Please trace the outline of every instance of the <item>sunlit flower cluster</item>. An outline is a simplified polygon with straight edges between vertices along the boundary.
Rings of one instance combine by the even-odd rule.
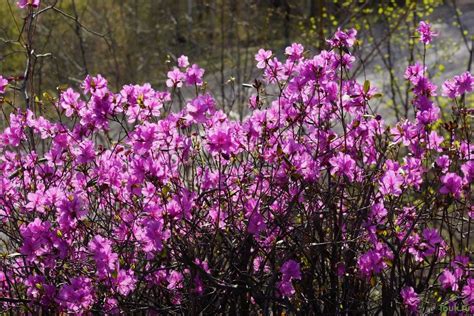
[[[102,311],[112,314],[135,311],[174,312],[235,304],[258,313],[270,308],[293,310],[318,307],[321,313],[343,313],[342,306],[357,314],[358,308],[383,305],[378,294],[389,289],[390,302],[411,313],[421,312],[422,304],[460,302],[474,307],[474,280],[470,271],[469,237],[456,241],[448,225],[454,225],[465,234],[473,208],[470,189],[474,178],[473,149],[468,112],[461,98],[473,90],[473,76],[467,72],[445,82],[443,92],[459,110],[445,113],[457,128],[446,122],[435,98],[438,90],[419,63],[409,66],[405,74],[413,92],[413,117],[390,125],[368,107],[378,96],[375,86],[343,77],[355,61],[349,50],[356,42],[356,30],[339,30],[328,42],[329,48],[312,57],[299,43],[286,48],[284,61],[268,50],[260,49],[254,59],[263,76],[255,83],[249,103],[249,115],[242,121],[231,120],[204,84],[204,70],[182,55],[167,75],[165,91],[155,90],[150,84],[126,86],[115,92],[101,75],[87,75],[80,90],[64,89],[53,103],[59,119],[47,118],[20,107],[9,115],[8,127],[0,133],[0,214],[2,239],[6,240],[0,265],[0,280],[1,308],[8,309],[24,303],[31,309],[79,313]],[[176,90],[187,89],[196,94],[178,108]],[[423,43],[429,43],[434,35],[427,24],[419,25]],[[8,82],[0,76],[0,94],[8,93]],[[37,5],[39,1],[31,2],[19,1],[19,6]]]

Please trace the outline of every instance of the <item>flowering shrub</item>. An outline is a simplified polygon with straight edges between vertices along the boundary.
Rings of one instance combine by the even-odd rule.
[[[329,49],[310,57],[298,43],[286,48],[286,60],[280,60],[269,50],[260,49],[255,58],[263,77],[253,84],[254,94],[248,103],[252,111],[242,122],[229,119],[203,83],[204,70],[181,55],[176,66],[168,72],[167,90],[155,91],[149,84],[124,86],[118,93],[111,90],[103,76],[86,76],[80,92],[68,87],[55,98],[46,95],[42,105],[56,108],[57,117],[48,119],[29,109],[17,109],[9,115],[9,125],[0,135],[0,230],[4,242],[0,273],[1,309],[8,310],[21,308],[24,312],[55,311],[74,313],[103,312],[112,314],[145,311],[152,313],[259,313],[372,314],[402,310],[408,314],[431,311],[440,304],[469,304],[474,311],[474,279],[470,270],[472,197],[470,189],[474,176],[471,137],[472,110],[467,108],[465,95],[474,89],[474,80],[470,72],[455,77],[443,84],[443,94],[451,99],[452,108],[443,116],[436,102],[437,88],[428,78],[425,65],[409,65],[405,76],[413,87],[413,117],[389,126],[369,105],[378,95],[375,87],[346,77],[355,59],[349,50],[356,42],[356,30],[339,31],[328,41]],[[178,89],[188,89],[196,93],[181,110],[174,107]],[[423,44],[429,43],[435,34],[425,22],[419,28]],[[2,102],[10,102],[5,94]]]

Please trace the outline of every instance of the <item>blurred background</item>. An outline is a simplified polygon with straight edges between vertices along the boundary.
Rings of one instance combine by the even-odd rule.
[[[253,82],[256,77],[254,55],[260,47],[271,49],[277,56],[283,57],[284,48],[293,42],[300,42],[313,54],[327,47],[325,40],[330,37],[337,27],[358,29],[360,42],[354,53],[359,60],[350,73],[354,78],[371,80],[385,94],[380,102],[394,119],[408,115],[409,103],[408,88],[401,75],[408,64],[421,59],[423,48],[418,42],[415,30],[420,20],[429,20],[440,35],[428,49],[427,65],[435,83],[471,68],[474,30],[474,0],[253,0],[214,0],[43,0],[34,27],[33,92],[55,91],[59,85],[78,87],[86,74],[102,74],[107,78],[111,87],[118,91],[123,84],[150,82],[155,89],[164,89],[167,70],[173,67],[181,54],[188,55],[191,63],[197,63],[206,70],[205,79],[209,88],[220,102],[221,106],[240,119],[246,114],[246,100],[251,92],[241,84]],[[18,10],[14,0],[0,0],[0,74],[7,77],[20,77],[24,71],[27,55],[25,49],[22,29],[27,10]]]

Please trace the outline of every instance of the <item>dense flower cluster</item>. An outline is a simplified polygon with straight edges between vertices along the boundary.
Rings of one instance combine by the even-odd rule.
[[[59,119],[48,119],[28,109],[18,109],[10,114],[8,127],[0,134],[0,217],[4,242],[0,273],[1,308],[6,310],[22,306],[29,312],[41,310],[77,313],[104,311],[111,314],[136,311],[177,312],[182,310],[245,314],[251,311],[311,311],[317,314],[354,314],[402,308],[413,314],[442,303],[464,303],[474,308],[474,279],[471,272],[469,233],[473,208],[470,189],[474,178],[469,112],[463,97],[473,90],[473,76],[468,72],[445,82],[442,92],[456,104],[451,121],[442,121],[442,113],[434,98],[438,89],[426,75],[426,68],[417,63],[408,67],[405,77],[413,87],[413,117],[390,126],[369,108],[370,101],[378,96],[371,84],[343,78],[355,60],[348,50],[356,43],[356,30],[339,30],[328,42],[330,49],[309,57],[299,43],[285,49],[286,60],[280,60],[269,50],[260,49],[254,58],[264,77],[256,82],[248,105],[252,110],[243,122],[231,120],[203,84],[204,70],[182,55],[167,75],[166,91],[156,91],[150,84],[125,86],[118,92],[112,91],[103,76],[87,76],[79,90],[65,89],[54,102]],[[178,108],[177,89],[189,89],[196,94]],[[432,31],[424,24],[419,28],[424,43],[431,41]],[[4,95],[7,82],[0,76],[0,93]]]

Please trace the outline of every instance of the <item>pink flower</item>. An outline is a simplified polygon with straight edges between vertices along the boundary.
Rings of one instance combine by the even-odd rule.
[[[423,77],[425,72],[426,72],[427,67],[422,68],[424,67],[420,63],[416,62],[414,65],[408,66],[403,77],[408,80],[413,84],[416,84],[419,78]]]
[[[287,260],[282,266],[280,270],[282,274],[284,279],[294,279],[301,280],[300,264],[293,260]]]
[[[27,6],[31,6],[35,8],[40,6],[40,0],[18,0],[17,2],[17,6],[22,9],[26,7]]]
[[[185,79],[185,74],[181,72],[178,68],[174,68],[173,70],[168,72],[167,74],[168,78],[166,81],[166,83],[167,87],[171,88],[175,87],[179,88],[182,87],[183,83],[183,82]]]
[[[204,123],[207,119],[206,114],[213,112],[216,104],[216,101],[208,94],[203,94],[205,95],[200,95],[194,99],[186,105],[186,109],[188,113],[187,119],[194,123]]]
[[[431,30],[431,25],[428,23],[424,21],[421,21],[418,26],[417,30],[420,35],[420,41],[425,44],[429,44],[433,39],[435,37],[439,35],[439,34]]]
[[[404,172],[404,180],[406,185],[409,186],[413,186],[417,189],[419,189],[421,184],[423,181],[422,175],[425,171],[422,165],[422,160],[412,157],[408,157],[410,158],[404,158],[405,165],[402,168]]]
[[[407,309],[411,312],[416,313],[418,309],[418,305],[420,304],[420,299],[417,294],[411,286],[406,286],[401,290],[400,294],[403,300],[403,303]]]
[[[467,72],[455,77],[456,82],[457,92],[460,95],[470,92],[474,90],[474,78],[471,73]]]
[[[237,151],[238,145],[237,141],[234,137],[235,133],[229,124],[218,124],[218,125],[209,130],[207,137],[208,141],[209,151],[212,153],[224,153],[228,155]]]
[[[164,226],[163,219],[161,218],[158,220],[150,220],[146,222],[145,229],[145,236],[143,236],[144,250],[146,252],[155,252],[153,251],[160,252],[163,248],[163,242],[169,238],[169,230],[166,230]]]
[[[442,149],[440,146],[444,139],[442,136],[438,135],[439,134],[435,131],[431,131],[429,135],[428,136],[428,140],[427,144],[429,149],[435,150],[441,153]]]
[[[197,65],[198,64],[194,64],[189,68],[187,70],[185,76],[186,83],[190,85],[194,85],[195,84],[199,86],[202,85],[202,78],[204,74],[204,70]]]
[[[462,290],[462,294],[467,304],[472,305],[474,304],[474,278],[468,278],[466,284]]]
[[[111,315],[118,315],[120,314],[120,310],[118,308],[118,303],[117,299],[111,297],[107,297],[104,304],[104,311]]]
[[[347,176],[350,181],[353,181],[355,178],[357,169],[356,162],[352,158],[352,157],[345,153],[339,152],[337,156],[330,159],[329,161],[332,167],[331,174],[336,174],[340,176],[344,175]]]
[[[403,183],[403,177],[401,176],[396,172],[392,170],[387,170],[383,177],[382,177],[379,190],[384,195],[393,195],[397,196],[401,194],[402,193],[401,186]]]
[[[27,198],[29,202],[24,207],[31,211],[37,211],[41,213],[45,213],[44,203],[45,205],[45,199],[44,192],[40,191],[36,191],[38,192],[31,192],[27,194]]]
[[[134,151],[139,154],[143,154],[152,148],[153,144],[157,137],[157,133],[158,127],[156,124],[145,122],[145,123],[137,127],[132,135],[132,143]]]
[[[444,257],[445,253],[445,248],[444,250],[445,243],[444,241],[435,228],[425,228],[423,231],[423,238],[426,241],[420,244],[420,248],[423,249],[423,255],[428,256],[435,255],[439,257],[439,258]]]
[[[93,255],[96,263],[97,269],[98,274],[100,278],[106,277],[111,271],[115,269],[118,257],[116,253],[113,252],[112,247],[112,243],[110,240],[106,239],[99,235],[96,235],[89,243],[89,250]]]
[[[67,197],[62,199],[58,206],[57,219],[61,229],[68,233],[71,230],[76,228],[78,220],[82,220],[88,213],[88,209],[84,207],[84,201],[76,194],[72,194]]]
[[[76,156],[76,160],[78,164],[84,164],[93,161],[96,155],[95,151],[94,144],[92,141],[88,140],[81,142],[78,147],[73,148],[72,153]]]
[[[255,59],[257,62],[257,68],[262,69],[266,67],[266,65],[267,61],[271,58],[272,54],[272,51],[269,50],[259,49],[258,53],[255,55]]]
[[[65,111],[66,109],[66,116],[69,117],[78,112],[85,105],[83,101],[79,101],[80,94],[75,92],[73,89],[69,88],[67,90],[62,93],[60,99],[59,104]]]
[[[360,274],[364,277],[368,279],[374,274],[378,274],[384,270],[387,266],[386,259],[390,259],[393,255],[383,244],[378,243],[374,249],[368,251],[360,256],[357,263]]]
[[[106,79],[99,74],[95,77],[91,77],[89,74],[82,83],[82,87],[83,89],[85,94],[96,94],[96,92],[99,96],[103,96],[107,90],[107,87],[108,83]]]
[[[457,291],[459,287],[458,288],[457,280],[453,273],[450,271],[446,269],[442,272],[442,273],[439,278],[441,285],[444,289],[450,289],[453,291]]]
[[[436,94],[437,86],[432,83],[427,77],[423,76],[422,76],[418,78],[414,84],[413,92],[418,96],[424,95],[429,97],[430,96],[436,96]]]
[[[469,184],[470,184],[473,182],[474,178],[474,161],[472,160],[470,160],[462,165],[461,167],[462,173],[463,171],[465,181]]]
[[[293,43],[293,44],[285,49],[285,53],[288,57],[290,60],[295,61],[301,59],[303,56],[304,48],[301,44],[295,43]]]
[[[214,134],[209,135],[209,143],[211,151],[222,152],[229,152],[229,151],[232,146],[232,140],[231,136],[228,132],[223,129],[217,129]]]
[[[460,196],[462,184],[462,178],[456,174],[454,173],[447,173],[446,175],[441,177],[442,186],[440,189],[440,193],[445,194],[452,194],[456,197],[458,198]]]
[[[327,41],[331,46],[332,48],[337,47],[341,48],[344,47],[348,48],[353,46],[356,40],[357,31],[353,28],[348,30],[342,31],[339,27],[331,40],[327,40]]]
[[[183,285],[183,281],[184,279],[183,274],[178,271],[172,271],[167,279],[168,283],[167,289],[174,290],[181,288]]]
[[[379,202],[372,205],[370,215],[377,221],[379,221],[387,215],[387,211],[385,207],[384,206],[383,202]]]
[[[135,288],[136,284],[136,278],[135,278],[133,270],[126,270],[120,269],[117,274],[117,276],[114,280],[114,282],[117,288],[117,290],[120,294],[125,296],[132,292]]]
[[[48,306],[54,302],[54,297],[56,294],[56,289],[54,285],[48,284],[45,277],[41,275],[31,275],[25,280],[25,284],[27,288],[27,293],[28,297],[34,300],[39,300],[42,305]]]
[[[282,266],[280,270],[282,277],[280,282],[278,282],[277,286],[282,296],[287,297],[291,296],[295,294],[295,290],[292,283],[292,280],[301,280],[300,264],[293,260],[287,260]]]
[[[202,282],[201,278],[199,274],[195,276],[194,281],[195,289],[194,287],[195,292],[199,295],[201,295],[203,294],[205,289],[203,281]],[[195,262],[199,265],[198,266],[202,267],[205,272],[210,273],[210,271],[208,267],[207,268],[207,264],[205,261],[203,264],[199,264],[199,262],[200,261],[196,259],[198,262]]]
[[[81,277],[71,279],[71,284],[66,284],[60,289],[57,301],[62,308],[71,313],[77,313],[81,314],[88,311],[94,303],[95,299],[91,280],[89,278]]]
[[[184,55],[182,55],[178,58],[177,63],[178,61],[178,66],[182,68],[188,67],[189,65],[188,57]]]
[[[20,228],[21,235],[23,240],[23,243],[19,252],[26,256],[28,262],[42,263],[46,266],[54,266],[56,258],[65,258],[67,247],[52,230],[51,232],[51,223],[48,221],[42,222],[38,217],[35,220],[27,225]]]
[[[462,95],[466,93],[474,91],[474,78],[471,73],[466,72],[444,82],[442,88],[442,95],[453,99]]]
[[[259,101],[258,103],[258,99],[259,100],[257,96],[258,95],[253,95],[249,97],[249,102],[248,100],[249,106],[249,108],[253,110],[257,109]]]
[[[266,226],[265,223],[263,216],[260,214],[258,202],[253,198],[250,198],[245,204],[246,213],[246,217],[247,217],[249,222],[248,225],[248,232],[251,234],[257,234],[264,230]]]
[[[451,165],[451,161],[448,155],[442,155],[436,159],[436,165],[441,168],[444,173],[448,170],[450,163]]]
[[[420,95],[416,97],[416,98],[413,102],[417,109],[421,111],[425,111],[430,109],[434,106],[434,102],[428,96],[424,95]]]
[[[275,83],[278,81],[285,80],[287,77],[284,70],[283,65],[276,57],[273,58],[268,60],[268,66],[265,68],[264,77],[268,83]]]
[[[0,94],[4,94],[7,86],[8,84],[8,80],[3,77],[0,74]]]
[[[335,68],[339,68],[341,66],[345,68],[346,69],[351,69],[353,63],[356,59],[355,57],[350,54],[345,53],[342,57],[337,56],[334,62],[334,66]],[[371,91],[369,91],[368,95],[371,94],[373,95],[375,90],[372,87]]]

